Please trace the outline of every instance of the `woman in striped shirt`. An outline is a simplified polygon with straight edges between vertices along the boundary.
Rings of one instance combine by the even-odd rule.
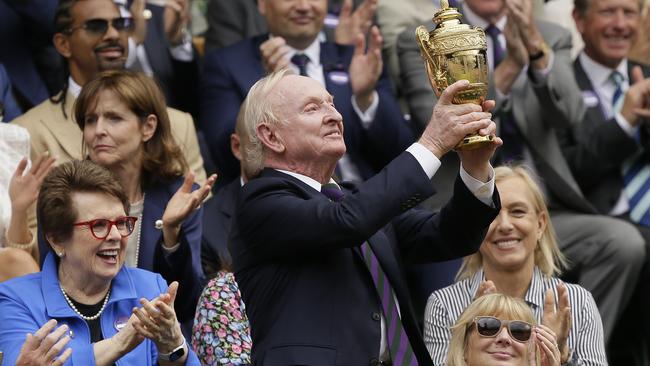
[[[445,364],[451,335],[450,329],[473,299],[490,292],[498,292],[524,300],[531,308],[538,321],[549,326],[557,334],[563,365],[589,365],[600,366],[607,365],[604,347],[602,323],[595,303],[591,294],[579,285],[564,284],[556,277],[565,264],[565,260],[558,247],[541,191],[525,168],[519,167],[500,167],[495,169],[495,179],[501,198],[502,208],[497,218],[492,223],[478,253],[465,258],[454,285],[435,291],[429,298],[425,312],[424,339],[435,365],[441,366]]]

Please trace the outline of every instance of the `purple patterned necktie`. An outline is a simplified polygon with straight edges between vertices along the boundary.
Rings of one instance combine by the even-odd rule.
[[[501,31],[499,28],[492,24],[490,24],[485,30],[486,34],[490,37],[492,42],[493,60],[494,66],[493,64],[493,69],[495,69],[503,59],[505,55],[505,51],[500,42],[499,38]]]
[[[395,298],[394,291],[384,271],[381,267],[371,248],[366,241],[360,246],[364,261],[372,277],[376,289],[380,299],[386,323],[387,342],[392,361],[392,366],[417,366],[418,364],[400,318]],[[327,183],[322,186],[321,193],[334,202],[339,202],[343,199],[345,194],[336,183]]]

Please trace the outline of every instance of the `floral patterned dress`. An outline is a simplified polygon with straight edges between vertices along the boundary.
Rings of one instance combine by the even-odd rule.
[[[245,306],[241,298],[238,286],[232,273],[223,271],[219,271],[216,277],[209,281],[203,291],[199,300],[192,330],[192,345],[202,365],[247,365],[251,363],[251,342],[249,322],[245,312]]]

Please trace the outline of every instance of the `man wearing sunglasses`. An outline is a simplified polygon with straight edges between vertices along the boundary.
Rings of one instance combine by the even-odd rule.
[[[118,8],[111,0],[61,0],[58,6],[55,17],[55,34],[52,40],[58,52],[64,57],[69,76],[63,90],[56,96],[40,104],[12,122],[28,129],[31,137],[31,148],[32,156],[37,156],[47,151],[56,158],[59,164],[70,160],[83,158],[82,151],[82,135],[77,125],[72,119],[72,106],[83,85],[90,80],[99,72],[106,70],[124,69],[128,54],[128,41],[129,33],[133,28],[133,21],[129,18],[122,17]],[[183,152],[190,168],[195,174],[197,182],[204,182],[206,177],[202,159],[200,155],[193,121],[190,115],[168,107],[172,133]]]

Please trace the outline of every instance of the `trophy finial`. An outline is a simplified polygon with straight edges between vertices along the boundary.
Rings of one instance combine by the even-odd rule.
[[[440,0],[440,5],[441,9],[448,9],[449,7],[449,1],[447,0]]]

